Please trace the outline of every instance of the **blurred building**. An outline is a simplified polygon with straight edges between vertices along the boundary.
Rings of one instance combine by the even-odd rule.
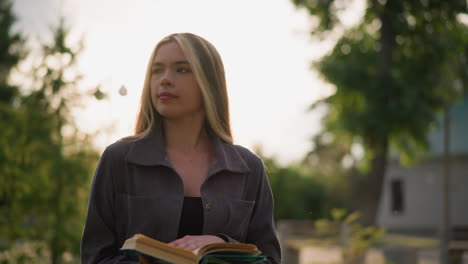
[[[444,141],[443,118],[438,119],[438,127],[429,136],[430,148],[426,158],[417,165],[410,167],[401,166],[396,159],[392,159],[389,164],[385,175],[384,186],[377,219],[378,225],[393,231],[405,231],[432,234],[436,233],[440,225],[442,210],[442,188],[441,181],[444,174]],[[450,133],[451,172],[450,177],[450,219],[452,225],[468,225],[468,96],[465,96],[462,100],[452,107],[450,111],[451,126]]]

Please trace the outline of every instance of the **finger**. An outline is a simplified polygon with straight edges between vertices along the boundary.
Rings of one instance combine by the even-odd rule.
[[[167,244],[174,246],[175,246],[180,242],[177,240],[175,240],[169,243]]]
[[[169,244],[169,245],[178,246],[182,243],[183,243],[190,239],[190,236],[185,236],[181,238],[173,241],[170,243]]]
[[[178,243],[177,244],[178,247],[188,250],[192,251],[193,250],[199,248],[203,241],[196,237],[189,237]]]
[[[195,242],[196,243],[192,243],[186,246],[185,249],[192,251],[198,248],[199,248],[199,244]]]
[[[187,241],[183,241],[179,243],[178,243],[177,247],[182,248],[187,250],[191,250],[192,247],[196,246],[196,241],[190,240],[185,240]]]
[[[183,238],[182,238],[175,240],[168,244],[175,246],[178,246],[179,245],[185,241],[185,237]]]
[[[185,236],[185,237],[176,241],[172,242],[173,245],[187,250],[194,250],[208,244],[213,243],[218,241],[216,239],[222,240],[217,237],[211,236]]]

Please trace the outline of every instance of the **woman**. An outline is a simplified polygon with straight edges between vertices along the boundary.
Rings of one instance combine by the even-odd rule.
[[[233,144],[230,127],[227,92],[223,64],[217,51],[208,41],[194,34],[183,33],[169,35],[157,44],[150,59],[142,92],[141,103],[134,136],[123,139],[107,147],[100,160],[92,184],[87,218],[82,239],[82,263],[132,263],[136,262],[118,250],[125,240],[138,232],[173,245],[190,250],[212,243],[226,241],[231,242],[254,243],[267,257],[266,263],[280,263],[280,249],[272,221],[273,201],[270,187],[261,160],[247,149]]]

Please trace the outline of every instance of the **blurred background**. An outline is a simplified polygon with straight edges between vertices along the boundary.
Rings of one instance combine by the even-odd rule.
[[[275,220],[286,264],[351,263],[468,263],[468,87],[468,13],[466,0],[257,0],[139,1],[112,0],[0,0],[0,263],[79,263],[79,247],[92,175],[103,149],[120,138],[132,134],[147,61],[154,45],[165,36],[174,32],[192,32],[209,40],[220,52],[226,68],[234,142],[247,147],[263,157],[275,199]]]

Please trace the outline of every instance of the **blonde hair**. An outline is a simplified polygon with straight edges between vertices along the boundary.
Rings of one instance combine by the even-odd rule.
[[[147,68],[141,98],[140,108],[138,114],[133,138],[143,138],[148,136],[156,129],[160,129],[159,125],[162,120],[162,116],[157,112],[152,103],[151,98],[151,89],[150,82],[152,73],[151,69],[157,50],[163,45],[170,42],[174,42],[178,43],[191,67],[201,91],[204,109],[206,117],[205,126],[225,142],[232,144],[233,142],[230,125],[228,99],[224,68],[221,58],[215,47],[211,43],[199,36],[189,33],[175,33],[164,38],[154,47]]]

